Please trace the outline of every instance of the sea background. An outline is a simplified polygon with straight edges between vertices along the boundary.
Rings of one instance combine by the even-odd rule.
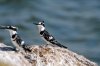
[[[100,0],[0,0],[0,25],[11,25],[16,26],[19,28],[18,31],[19,35],[21,36],[24,41],[25,39],[26,44],[35,45],[45,44],[45,42],[41,39],[39,35],[37,26],[33,25],[33,22],[45,21],[46,28],[49,32],[50,33],[62,44],[66,46],[71,50],[81,55],[83,55],[92,61],[93,61],[99,64],[100,66]],[[9,33],[5,30],[0,30],[0,42],[2,42],[8,45],[12,46],[12,42],[11,44]]]

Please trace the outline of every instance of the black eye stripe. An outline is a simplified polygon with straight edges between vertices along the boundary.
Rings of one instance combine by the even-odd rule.
[[[45,26],[43,22],[42,24],[44,26]]]
[[[12,26],[8,26],[8,30],[9,29],[16,31],[17,31],[17,28],[16,28]]]
[[[38,25],[43,25],[45,27],[44,23],[42,22]]]

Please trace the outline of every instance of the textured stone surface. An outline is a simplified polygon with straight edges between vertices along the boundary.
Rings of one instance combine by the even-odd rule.
[[[62,48],[58,47],[53,47],[48,45],[48,46],[43,45],[41,46],[36,45],[32,46],[31,45],[32,52],[30,53],[26,53],[32,57],[28,59],[25,58],[25,55],[21,54],[23,53],[18,52],[18,53],[14,51],[13,50],[11,47],[7,46],[2,43],[0,43],[0,61],[1,61],[6,64],[9,64],[6,66],[97,66],[97,64],[87,59],[81,55],[79,55],[67,49]],[[31,63],[28,62],[31,61]]]

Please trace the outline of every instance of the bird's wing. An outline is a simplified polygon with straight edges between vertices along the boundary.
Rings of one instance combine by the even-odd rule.
[[[55,39],[52,35],[47,32],[49,31],[44,31],[43,35],[46,40],[49,41],[54,41]]]
[[[54,37],[46,31],[44,33],[44,38],[48,40],[46,41],[50,41],[51,43],[60,47],[67,48],[67,47],[61,44],[57,41],[56,41]]]
[[[52,35],[48,33],[49,32],[45,30],[42,34],[45,39],[55,45],[59,46],[60,47],[66,48],[68,47],[64,46],[57,41],[55,39]]]
[[[19,37],[21,36],[17,35],[16,40],[16,41],[20,46],[24,44],[24,41]]]

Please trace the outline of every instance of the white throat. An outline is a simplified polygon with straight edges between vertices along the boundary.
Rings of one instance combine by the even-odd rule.
[[[41,25],[38,25],[39,32],[40,31],[44,31],[45,29],[45,27]]]
[[[15,35],[13,34],[17,34],[17,32],[12,30],[7,30],[10,32],[10,36]]]

